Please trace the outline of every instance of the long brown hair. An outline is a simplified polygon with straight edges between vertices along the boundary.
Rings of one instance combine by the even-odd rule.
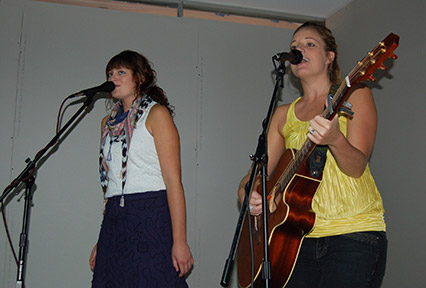
[[[125,50],[111,58],[107,65],[105,70],[107,79],[109,71],[123,67],[129,69],[133,72],[133,76],[136,83],[136,89],[139,93],[139,96],[145,94],[151,97],[155,101],[168,109],[172,116],[174,113],[174,107],[170,104],[166,95],[162,88],[156,85],[156,71],[153,69],[151,64],[145,56],[137,52],[129,50]]]
[[[308,21],[303,24],[297,28],[293,34],[293,36],[299,31],[303,29],[313,29],[318,33],[325,44],[326,52],[334,52],[335,56],[333,62],[329,65],[328,69],[328,73],[329,79],[333,84],[339,84],[341,81],[340,68],[337,60],[338,56],[337,45],[335,38],[332,33],[331,30],[322,24],[317,22]]]

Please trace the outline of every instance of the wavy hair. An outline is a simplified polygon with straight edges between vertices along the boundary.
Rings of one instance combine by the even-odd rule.
[[[107,79],[109,71],[123,67],[131,70],[132,71],[139,97],[145,94],[151,97],[153,100],[167,108],[172,116],[174,115],[174,106],[170,105],[167,97],[163,89],[156,85],[157,80],[156,75],[156,71],[153,69],[151,64],[145,56],[137,52],[129,50],[125,50],[111,58],[108,63],[105,70]]]

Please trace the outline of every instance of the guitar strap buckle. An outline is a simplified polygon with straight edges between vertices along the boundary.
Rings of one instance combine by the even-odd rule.
[[[328,146],[324,145],[317,145],[314,149],[309,157],[309,165],[310,175],[315,178],[317,178],[321,176],[324,168],[327,156],[326,157]]]

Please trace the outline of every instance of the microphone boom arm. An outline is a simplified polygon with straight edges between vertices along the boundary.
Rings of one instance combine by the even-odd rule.
[[[79,116],[83,111],[93,103],[94,99],[93,97],[86,97],[86,99],[82,106],[78,110],[56,134],[46,146],[37,153],[33,160],[29,158],[26,159],[27,166],[22,171],[5,189],[0,197],[0,202],[3,207],[3,201],[22,181],[26,186],[24,201],[24,213],[22,221],[22,230],[20,235],[19,252],[19,256],[17,266],[17,277],[16,288],[24,287],[25,269],[26,263],[27,245],[30,209],[31,209],[32,193],[31,189],[35,181],[35,177],[33,172],[37,169],[37,163],[48,150],[55,145],[60,137]]]

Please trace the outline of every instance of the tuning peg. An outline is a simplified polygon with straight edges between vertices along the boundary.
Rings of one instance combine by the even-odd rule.
[[[398,57],[396,54],[392,53],[390,56],[390,58],[394,60],[399,58]]]
[[[376,82],[377,80],[374,76],[370,75],[368,79],[373,82]]]
[[[378,68],[378,69],[383,70],[388,70],[388,69],[385,65],[381,64]]]

